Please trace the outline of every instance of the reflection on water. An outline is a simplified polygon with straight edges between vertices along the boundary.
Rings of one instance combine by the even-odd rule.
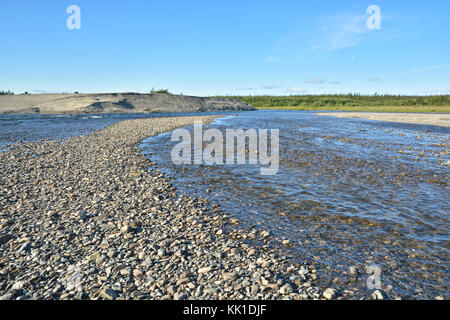
[[[163,171],[177,178],[174,182],[180,192],[218,201],[224,210],[235,216],[247,226],[269,229],[275,237],[293,242],[292,252],[295,259],[312,261],[319,268],[324,286],[332,283],[343,290],[350,290],[362,296],[367,296],[365,268],[374,262],[382,268],[382,288],[392,297],[434,298],[439,295],[447,298],[448,288],[450,205],[449,196],[449,129],[430,126],[412,125],[352,119],[321,117],[308,112],[284,111],[241,112],[238,117],[221,119],[208,126],[224,130],[228,128],[263,128],[280,130],[280,170],[276,176],[263,176],[259,175],[259,166],[247,165],[192,165],[174,166],[170,159],[170,152],[175,143],[170,141],[170,134],[146,139],[142,147]],[[347,273],[351,265],[360,271],[355,277]]]

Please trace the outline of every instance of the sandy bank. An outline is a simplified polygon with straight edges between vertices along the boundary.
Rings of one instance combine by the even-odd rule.
[[[0,96],[0,114],[9,113],[43,113],[47,114],[60,113],[103,113],[124,112],[128,113],[151,112],[206,112],[225,111],[254,110],[254,108],[239,100],[231,99],[224,99],[165,94],[112,93],[106,94],[43,94],[21,95],[8,95]]]
[[[395,122],[417,124],[433,125],[437,126],[450,127],[450,114],[422,114],[400,113],[376,113],[354,112],[334,112],[332,113],[316,113],[317,115],[338,117],[343,118],[355,118],[373,120]]]

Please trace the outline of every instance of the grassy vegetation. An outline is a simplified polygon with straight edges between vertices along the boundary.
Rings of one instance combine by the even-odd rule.
[[[350,107],[344,106],[322,107],[291,106],[280,106],[278,107],[257,107],[257,109],[266,110],[272,109],[273,110],[301,110],[334,111],[343,111],[366,112],[403,112],[432,113],[450,113],[450,106],[354,106]]]
[[[224,98],[232,98],[239,99],[259,109],[277,109],[300,110],[322,110],[345,111],[362,111],[385,112],[441,112],[446,113],[450,112],[450,95],[428,96],[374,95],[372,96],[353,94],[348,94],[344,95],[310,95],[288,96],[227,96]]]
[[[170,93],[168,89],[156,89],[152,88],[150,92],[150,94],[168,94]]]

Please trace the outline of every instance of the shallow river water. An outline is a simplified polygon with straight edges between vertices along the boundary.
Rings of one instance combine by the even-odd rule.
[[[448,128],[318,116],[310,112],[282,111],[239,112],[238,116],[221,119],[203,128],[217,128],[225,135],[225,129],[234,128],[279,129],[280,167],[277,175],[261,176],[258,165],[175,165],[171,160],[171,151],[175,144],[167,133],[144,140],[142,148],[163,172],[177,178],[174,183],[180,192],[209,199],[237,218],[247,226],[270,230],[275,239],[290,240],[293,259],[310,261],[317,266],[323,286],[332,285],[343,290],[351,290],[356,296],[367,297],[367,267],[375,264],[380,271],[381,288],[392,298],[432,298],[439,296],[448,298],[449,288],[450,203],[449,196],[450,132]]]

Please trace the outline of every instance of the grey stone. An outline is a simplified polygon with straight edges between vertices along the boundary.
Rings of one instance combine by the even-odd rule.
[[[23,252],[27,252],[31,249],[31,245],[28,241],[27,243],[22,244],[18,251],[19,253]]]
[[[15,295],[13,294],[15,293],[7,293],[1,296],[0,297],[0,301],[9,300],[13,300]]]
[[[110,289],[112,288],[108,288],[103,290],[102,289],[100,296],[103,298],[110,300],[115,300],[120,294],[120,292],[116,290]]]
[[[187,299],[187,295],[184,293],[175,293],[174,298],[174,300],[185,300]]]

